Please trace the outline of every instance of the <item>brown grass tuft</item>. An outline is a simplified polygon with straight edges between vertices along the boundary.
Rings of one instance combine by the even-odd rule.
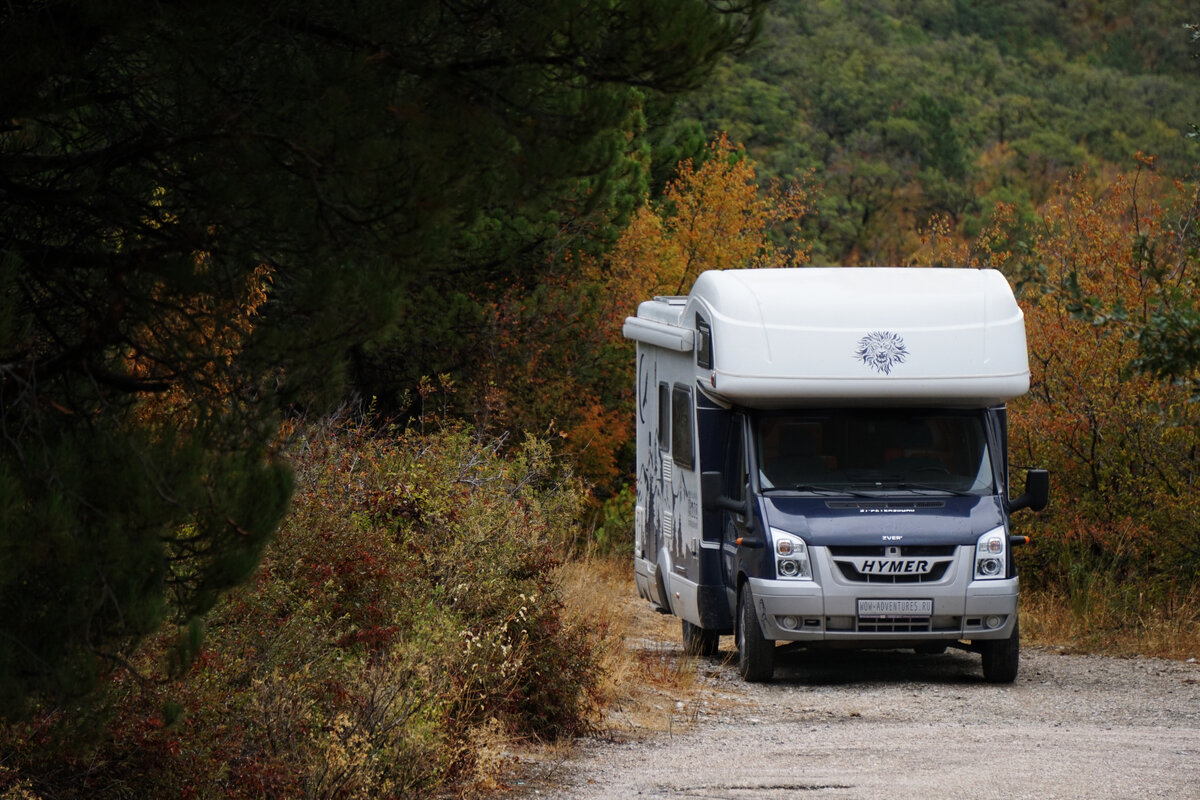
[[[1069,592],[1058,587],[1023,593],[1021,605],[1022,638],[1026,643],[1064,647],[1074,651],[1122,656],[1139,655],[1177,659],[1200,658],[1200,587],[1194,587],[1184,593],[1161,600],[1153,600],[1143,595],[1104,591],[1095,586],[1086,591]]]

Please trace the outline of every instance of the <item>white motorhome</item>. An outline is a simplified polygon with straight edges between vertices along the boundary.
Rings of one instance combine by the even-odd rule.
[[[623,333],[637,343],[637,493],[634,565],[638,592],[660,610],[681,617],[684,643],[692,652],[715,654],[721,634],[736,634],[739,669],[746,680],[771,680],[777,643],[828,646],[911,648],[935,653],[954,645],[979,651],[987,682],[1012,682],[1019,663],[1018,582],[1011,549],[1024,538],[1010,535],[1008,516],[1020,508],[1042,509],[1048,500],[1048,474],[1029,469],[1023,495],[1009,499],[1006,402],[1028,391],[1029,377],[1023,316],[1004,277],[993,269],[803,268],[704,272],[686,297],[655,297],[625,321]]]

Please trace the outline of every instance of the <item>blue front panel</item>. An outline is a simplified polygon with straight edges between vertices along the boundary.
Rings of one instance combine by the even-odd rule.
[[[907,545],[973,545],[980,534],[1003,524],[1004,519],[997,497],[892,498],[809,498],[779,496],[763,499],[769,525],[802,536],[810,545],[827,546],[835,545],[862,546],[886,544]]]

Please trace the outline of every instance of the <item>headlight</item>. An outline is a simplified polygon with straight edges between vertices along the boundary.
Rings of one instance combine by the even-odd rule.
[[[781,579],[804,580],[812,580],[812,571],[805,542],[798,537],[777,529],[771,528],[777,577]]]
[[[1007,534],[1003,528],[997,528],[982,535],[977,542],[975,559],[974,576],[975,580],[999,579],[1007,577]]]

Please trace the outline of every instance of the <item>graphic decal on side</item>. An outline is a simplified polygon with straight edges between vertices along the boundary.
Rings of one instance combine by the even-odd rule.
[[[910,354],[902,337],[897,334],[886,331],[875,331],[866,335],[859,340],[855,356],[866,365],[883,374],[889,374],[894,367],[903,363]]]
[[[661,462],[661,453],[657,445],[657,431],[652,427],[645,427],[646,447],[641,449],[645,454],[645,460],[638,466],[639,495],[646,498],[646,516],[642,533],[643,556],[654,562],[657,557],[662,512],[660,488]],[[647,409],[651,396],[652,387],[657,385],[657,362],[648,362],[644,356],[638,361],[639,384],[643,387],[639,413],[643,422],[657,418],[657,410],[650,414]]]
[[[644,424],[647,420],[646,411],[649,401],[651,389],[650,377],[645,368],[646,355],[643,352],[639,357],[638,368],[640,389],[639,410],[639,421]]]

